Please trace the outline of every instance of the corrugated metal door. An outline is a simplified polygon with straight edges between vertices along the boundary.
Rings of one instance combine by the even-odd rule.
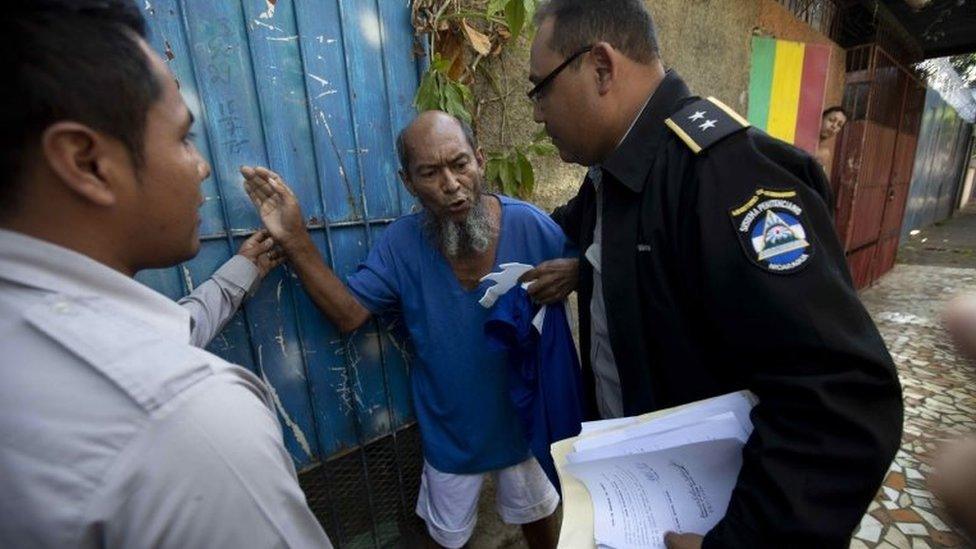
[[[961,119],[954,109],[946,103],[936,90],[930,88],[927,93],[911,188],[901,233],[904,238],[912,229],[925,227],[949,217],[957,207],[964,175],[969,159],[969,146],[973,125]]]
[[[380,0],[303,0],[294,2],[267,0],[140,0],[151,29],[151,45],[166,58],[196,119],[196,144],[213,166],[213,174],[204,184],[200,255],[177,268],[141,273],[139,279],[175,299],[188,292],[234,253],[241,242],[261,225],[242,187],[238,167],[243,164],[267,165],[283,175],[299,197],[309,229],[327,262],[343,277],[354,269],[389,221],[413,208],[412,198],[398,184],[394,134],[413,116],[412,101],[419,75],[408,2]],[[302,477],[309,499],[335,542],[346,545],[382,545],[399,536],[402,522],[410,515],[420,458],[408,388],[409,353],[394,325],[378,320],[347,341],[318,312],[292,273],[281,267],[268,276],[261,289],[209,348],[214,352],[259,374],[272,389],[287,447],[299,469],[313,472]]]
[[[879,47],[870,44],[848,51],[846,85],[844,103],[851,117],[842,134],[834,167],[837,178],[835,214],[838,232],[844,245],[855,284],[859,288],[867,285],[891,268],[894,262],[903,210],[914,162],[920,115],[924,98],[924,89],[915,76],[903,68]]]

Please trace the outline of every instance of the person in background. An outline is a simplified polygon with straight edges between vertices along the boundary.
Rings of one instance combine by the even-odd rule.
[[[401,179],[407,191],[418,199],[421,211],[400,217],[385,229],[363,263],[344,283],[327,266],[306,229],[298,200],[281,178],[265,168],[242,167],[246,189],[268,230],[281,247],[314,303],[344,334],[356,330],[374,315],[399,314],[417,353],[410,372],[412,396],[422,439],[424,463],[416,512],[426,522],[429,536],[442,547],[461,547],[470,539],[476,523],[479,494],[485,474],[494,475],[498,512],[505,523],[521,525],[530,548],[555,547],[554,511],[560,499],[536,459],[532,457],[509,393],[507,352],[489,344],[484,327],[490,311],[478,303],[490,283],[481,279],[509,262],[535,264],[564,256],[567,240],[557,225],[539,209],[523,201],[484,192],[485,159],[469,126],[444,111],[423,111],[400,134],[397,140]]]
[[[5,175],[0,193],[0,418],[0,545],[6,547],[155,548],[330,547],[330,541],[306,504],[266,386],[253,374],[195,346],[205,344],[254,280],[277,262],[270,240],[263,232],[245,242],[238,257],[180,305],[132,279],[139,270],[168,267],[193,258],[201,247],[198,232],[201,184],[211,170],[191,141],[192,117],[168,68],[145,42],[145,22],[132,0],[34,0],[5,6],[0,55],[11,94],[0,106],[0,167]]]
[[[879,487],[899,446],[902,422],[901,391],[894,364],[875,325],[858,298],[828,210],[829,188],[822,169],[809,154],[754,129],[720,100],[695,98],[679,75],[663,66],[652,19],[643,0],[550,0],[536,11],[538,30],[531,46],[529,75],[535,120],[544,125],[563,160],[590,168],[575,197],[551,215],[584,254],[578,263],[581,355],[592,417],[634,416],[748,388],[760,399],[750,415],[754,429],[743,450],[741,470],[724,516],[706,535],[671,533],[665,540],[670,548],[723,547],[845,547]],[[547,284],[538,276],[562,271],[564,266],[543,264],[522,278],[536,281],[528,290],[542,292]]]
[[[848,118],[847,112],[840,106],[834,106],[827,109],[823,112],[820,133],[820,139],[817,151],[815,156],[817,160],[823,168],[829,180],[832,169],[833,159],[833,154],[835,143],[834,139],[840,132],[847,122]]]

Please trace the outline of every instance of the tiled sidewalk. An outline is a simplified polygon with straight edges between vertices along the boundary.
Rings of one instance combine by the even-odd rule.
[[[976,364],[958,357],[939,322],[939,316],[946,301],[959,293],[976,292],[976,269],[900,264],[874,287],[863,292],[862,298],[878,326],[897,365],[903,386],[905,402],[905,424],[902,447],[880,491],[852,540],[851,548],[882,547],[888,548],[967,547],[973,546],[948,521],[937,501],[933,501],[926,485],[926,478],[931,472],[930,464],[939,441],[976,431]]]

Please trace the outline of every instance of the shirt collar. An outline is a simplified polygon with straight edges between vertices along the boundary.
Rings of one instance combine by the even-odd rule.
[[[13,231],[0,229],[0,278],[23,285],[75,297],[96,297],[110,301],[126,313],[147,324],[166,336],[188,344],[190,332],[189,312],[168,298],[133,279],[87,256],[63,247]]]
[[[664,78],[648,100],[616,149],[602,163],[601,168],[609,172],[619,181],[634,192],[639,192],[642,188],[653,159],[653,153],[667,131],[664,120],[676,111],[680,102],[690,96],[690,92],[680,76],[674,70],[668,70]]]

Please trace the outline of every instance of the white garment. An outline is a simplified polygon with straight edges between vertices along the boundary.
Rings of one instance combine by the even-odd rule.
[[[552,514],[558,505],[560,497],[533,456],[521,463],[488,473],[467,475],[446,473],[436,470],[425,459],[416,509],[416,513],[426,522],[429,534],[441,546],[452,548],[462,547],[470,538],[476,525],[478,501],[485,474],[492,474],[496,489],[496,509],[503,521],[509,524],[525,524],[537,521]]]
[[[190,313],[168,298],[84,255],[18,233],[0,231],[0,420],[0,547],[50,547],[330,547],[329,540],[307,506],[264,383],[250,373],[190,344]]]

